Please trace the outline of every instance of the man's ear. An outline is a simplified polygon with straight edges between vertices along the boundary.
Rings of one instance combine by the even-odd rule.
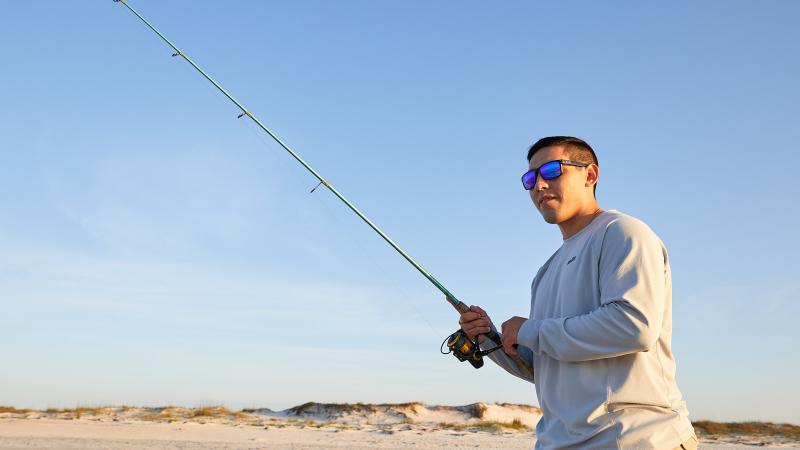
[[[587,177],[585,187],[591,187],[597,184],[599,177],[599,166],[596,164],[590,164],[587,168]]]

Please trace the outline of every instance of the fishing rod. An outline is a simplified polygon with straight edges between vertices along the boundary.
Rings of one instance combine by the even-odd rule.
[[[127,0],[112,0],[116,3],[121,3],[174,50],[173,57],[181,57],[185,60],[201,74],[215,87],[240,109],[239,119],[246,116],[274,140],[315,177],[319,180],[318,188],[322,184],[327,188],[378,234],[437,288],[444,294],[447,301],[460,313],[468,312],[470,307],[460,301],[431,274],[419,264],[339,192],[324,178],[227,91],[131,6]],[[477,341],[473,342],[459,329],[444,341],[448,348],[460,361],[468,360],[476,368],[481,367],[483,363],[482,358],[488,351],[479,351]],[[511,356],[532,378],[532,369],[525,360],[516,355]],[[485,335],[490,339],[498,344],[502,341],[500,336],[494,329]],[[497,346],[490,351],[494,351],[501,346]]]

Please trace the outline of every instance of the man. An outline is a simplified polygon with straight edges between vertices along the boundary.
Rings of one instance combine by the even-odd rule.
[[[513,317],[501,325],[503,352],[490,353],[491,359],[511,374],[535,383],[538,401],[543,415],[536,428],[538,449],[696,449],[697,443],[687,410],[675,380],[675,362],[671,349],[671,276],[667,252],[662,242],[643,222],[616,211],[602,211],[594,195],[600,172],[596,156],[588,143],[573,137],[555,136],[541,139],[528,150],[529,170],[523,177],[523,184],[546,222],[558,225],[563,237],[562,246],[544,263],[532,281],[530,317]],[[484,336],[494,324],[483,309],[473,305],[459,320],[462,329],[486,348],[493,346]],[[528,378],[509,355],[517,354],[533,366],[533,378]]]

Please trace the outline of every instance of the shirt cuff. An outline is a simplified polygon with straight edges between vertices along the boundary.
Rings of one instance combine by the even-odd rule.
[[[518,332],[517,340],[518,344],[525,346],[535,352],[539,352],[537,351],[539,344],[539,330],[542,324],[542,320],[528,319],[523,323]]]

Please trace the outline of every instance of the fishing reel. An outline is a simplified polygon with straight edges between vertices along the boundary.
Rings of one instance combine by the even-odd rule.
[[[483,366],[484,362],[482,357],[502,347],[501,345],[485,350],[479,350],[477,339],[473,342],[462,329],[458,330],[446,338],[439,349],[442,354],[447,354],[452,353],[460,362],[468,361],[473,367],[477,369]],[[443,350],[446,345],[448,351]]]

